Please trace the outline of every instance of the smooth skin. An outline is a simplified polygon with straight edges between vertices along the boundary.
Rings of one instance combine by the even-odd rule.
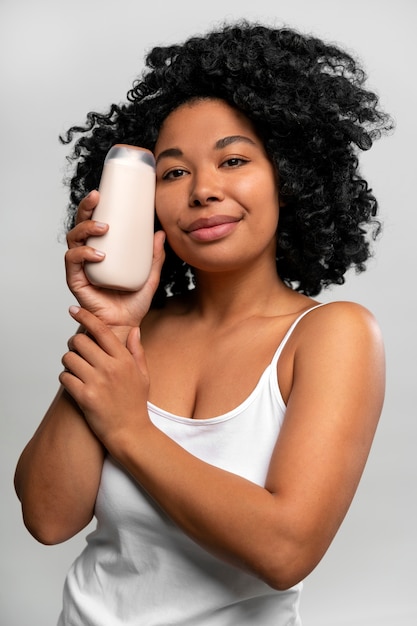
[[[40,426],[22,454],[16,472],[16,490],[21,500],[25,522],[35,538],[45,543],[58,543],[80,531],[92,519],[104,456],[108,452],[129,472],[187,534],[213,554],[250,572],[277,589],[285,589],[300,581],[313,570],[328,548],[349,507],[367,459],[382,406],[384,390],[384,352],[379,329],[372,315],[364,307],[348,302],[332,303],[312,311],[298,324],[279,359],[277,377],[287,409],[264,488],[198,460],[153,426],[147,413],[147,401],[188,419],[206,419],[232,410],[250,394],[293,320],[317,303],[283,285],[275,270],[275,235],[280,209],[278,178],[249,120],[220,100],[204,100],[182,105],[164,121],[155,150],[157,165],[156,210],[168,241],[177,254],[195,268],[197,287],[184,299],[172,299],[163,310],[148,311],[164,258],[162,233],[156,233],[152,274],[142,290],[131,295],[97,289],[88,283],[82,268],[85,260],[100,262],[101,257],[84,243],[89,235],[104,233],[107,227],[90,220],[99,195],[95,191],[80,203],[76,227],[69,233],[66,260],[67,281],[80,305],[69,310],[83,331],[70,338],[60,377],[61,388]]]

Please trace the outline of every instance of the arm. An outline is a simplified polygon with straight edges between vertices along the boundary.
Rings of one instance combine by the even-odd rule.
[[[298,582],[311,572],[325,553],[348,509],[364,467],[382,406],[384,379],[383,350],[378,330],[371,315],[359,306],[340,303],[323,307],[308,315],[300,324],[288,349],[287,362],[292,362],[294,373],[285,421],[273,455],[265,488],[209,465],[192,456],[152,425],[145,410],[148,384],[144,355],[135,329],[130,332],[126,349],[99,320],[83,309],[72,312],[76,319],[87,327],[96,339],[97,345],[84,336],[76,340],[77,352],[68,352],[66,365],[74,373],[64,372],[60,380],[83,407],[91,427],[109,451],[149,493],[184,531],[209,551],[259,576],[275,588],[284,589]],[[112,388],[109,380],[117,381]]]
[[[61,387],[35,434],[22,453],[16,468],[15,479],[16,492],[21,502],[24,521],[28,529],[37,540],[46,544],[55,544],[66,540],[78,532],[88,524],[93,515],[95,501],[100,479],[104,453],[103,447],[91,431],[80,410],[65,390]]]
[[[24,521],[31,534],[42,543],[51,544],[59,543],[71,537],[87,525],[93,516],[95,502],[100,480],[105,450],[102,444],[92,432],[78,404],[62,387],[58,392],[39,427],[20,457],[15,474],[15,488],[21,502]],[[131,327],[139,322],[148,309],[159,280],[159,275],[164,256],[162,232],[156,235],[153,267],[148,281],[140,292],[124,294],[94,287],[87,280],[83,268],[84,260],[99,262],[102,258],[95,250],[85,245],[86,238],[90,235],[99,235],[107,232],[108,226],[98,224],[90,219],[99,196],[98,192],[93,192],[80,203],[75,228],[67,234],[68,248],[66,255],[66,271],[68,286],[76,298],[110,326],[114,325],[115,334],[121,342],[125,343],[127,333]]]

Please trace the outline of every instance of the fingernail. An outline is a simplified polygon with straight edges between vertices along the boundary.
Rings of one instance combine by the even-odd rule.
[[[102,251],[96,249],[95,248],[94,253],[97,257],[103,258],[105,255],[106,254]]]
[[[108,226],[106,225],[108,224],[97,221],[95,221],[95,225],[98,229],[102,230],[106,228]]]
[[[73,315],[75,315],[80,311],[80,307],[75,305],[71,305],[69,308],[69,312]]]

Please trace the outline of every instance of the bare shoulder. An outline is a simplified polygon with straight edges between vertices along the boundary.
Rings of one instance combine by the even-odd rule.
[[[329,320],[333,319],[337,322],[338,320],[342,321],[348,320],[360,322],[375,323],[375,317],[371,311],[361,304],[351,301],[332,301],[334,302],[321,303],[310,312],[309,316],[316,319],[325,318]]]
[[[374,315],[364,306],[351,302],[332,302],[310,311],[300,322],[294,334],[293,354],[294,358],[294,381],[298,378],[302,381],[312,383],[319,387],[326,381],[328,386],[333,386],[335,393],[342,388],[347,381],[351,380],[351,387],[358,391],[364,386],[365,393],[371,385],[382,390],[384,383],[385,362],[384,347],[381,331]]]
[[[335,393],[349,380],[358,390],[363,381],[367,381],[368,386],[373,380],[378,388],[383,389],[385,374],[385,361],[383,340],[379,326],[373,314],[363,306],[352,302],[338,301],[314,307],[300,320],[286,344],[278,365],[278,375],[282,396],[287,404],[291,394],[298,388],[303,396],[311,393],[325,389],[327,394],[331,387]]]
[[[312,310],[300,321],[298,331],[299,346],[306,344],[315,345],[328,341],[340,346],[347,344],[351,345],[353,340],[355,346],[359,342],[382,344],[382,337],[379,325],[373,313],[365,307],[354,302],[346,301],[338,301],[324,304]]]

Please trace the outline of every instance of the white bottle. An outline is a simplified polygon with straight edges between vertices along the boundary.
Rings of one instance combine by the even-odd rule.
[[[86,262],[84,268],[89,281],[96,286],[120,290],[131,291],[139,290],[147,280],[151,268],[153,252],[155,185],[155,162],[152,152],[143,148],[118,143],[110,149],[106,157],[99,187],[100,197],[99,202],[93,213],[93,219],[110,225],[109,230],[101,237],[88,237],[87,244],[106,253],[106,257],[98,263]]]

